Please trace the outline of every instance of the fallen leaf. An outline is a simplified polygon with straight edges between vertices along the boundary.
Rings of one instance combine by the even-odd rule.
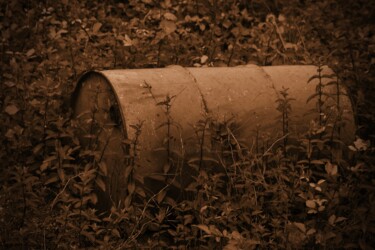
[[[6,138],[11,139],[14,137],[15,133],[16,132],[12,129],[8,129],[5,135]]]
[[[307,235],[311,235],[316,233],[316,231],[313,227],[312,229],[309,229],[306,234]]]
[[[172,33],[176,30],[177,26],[176,25],[173,21],[166,20],[162,20],[160,23],[160,28],[164,31],[166,35],[168,35]]]
[[[96,204],[98,200],[98,198],[96,194],[94,193],[92,193],[88,196],[90,196],[90,200],[91,200],[93,204]]]
[[[210,235],[211,233],[211,232],[208,227],[208,226],[201,224],[198,225],[194,225],[206,233]]]
[[[135,190],[135,182],[134,181],[130,181],[128,184],[128,190],[129,194],[133,194]]]
[[[335,221],[336,223],[341,222],[345,220],[347,220],[347,218],[345,217],[338,217]]]
[[[311,200],[307,200],[306,202],[306,206],[309,208],[314,208],[312,209],[316,208],[316,204],[315,201]]]
[[[101,178],[96,178],[95,181],[96,185],[104,192],[106,191],[106,186],[104,182]]]
[[[233,231],[231,234],[232,238],[238,240],[242,239],[243,238],[241,234],[237,231]]]
[[[177,21],[177,17],[173,14],[168,12],[169,13],[165,13],[164,16],[165,19],[171,21]]]
[[[278,16],[278,21],[281,22],[285,22],[286,20],[285,16],[281,14]]]
[[[200,213],[202,213],[208,208],[207,204],[206,206],[204,206],[200,209]]]
[[[157,200],[157,202],[160,204],[162,202],[166,195],[166,190],[162,190],[157,194],[157,198],[156,196]]]
[[[102,23],[98,22],[94,24],[92,29],[93,31],[93,33],[98,33],[98,32],[102,26]]]
[[[18,107],[13,104],[12,105],[8,105],[5,109],[5,112],[10,115],[14,115],[19,111]]]
[[[64,184],[65,181],[65,173],[63,169],[62,168],[58,168],[60,169],[57,169],[57,172],[60,179]]]
[[[333,176],[337,175],[338,171],[338,166],[329,162],[327,162],[325,166],[326,173],[331,176]]]
[[[306,232],[306,228],[304,224],[302,223],[296,222],[293,223],[301,232],[305,233]]]
[[[368,146],[369,148],[370,143],[371,142],[367,140],[367,141],[362,140],[364,139],[358,138],[357,138],[355,142],[354,140],[354,145],[356,149],[360,151],[364,151],[367,150]]]
[[[333,226],[335,224],[336,220],[336,218],[335,214],[334,214],[330,216],[328,220],[329,224]]]
[[[200,59],[201,64],[205,64],[207,62],[208,58],[208,56],[207,55],[203,55]]]
[[[118,230],[114,228],[114,230],[113,228],[111,232],[112,234],[112,235],[117,237],[118,238],[122,237],[121,236]]]
[[[326,180],[322,179],[321,179],[316,183],[319,185],[320,185],[326,182]]]
[[[35,50],[36,49],[31,48],[33,49],[31,49],[26,52],[26,55],[29,59],[33,54],[34,56]]]
[[[54,176],[47,180],[44,184],[47,185],[58,181],[59,179],[60,178],[56,175],[54,175]]]
[[[44,144],[43,143],[39,143],[38,145],[33,148],[33,154],[38,155],[43,147],[44,147]]]
[[[131,38],[127,35],[126,34],[123,40],[122,40],[125,47],[128,47],[133,45],[133,42]]]
[[[107,176],[108,173],[108,169],[106,163],[103,161],[98,164],[102,174],[105,176]]]
[[[3,83],[8,87],[14,87],[16,84],[14,82],[6,81]]]
[[[50,162],[43,162],[41,166],[40,165],[40,169],[42,172],[47,169],[50,164],[48,163]]]

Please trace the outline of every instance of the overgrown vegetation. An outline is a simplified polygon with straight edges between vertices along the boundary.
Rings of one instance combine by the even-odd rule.
[[[374,62],[375,44],[374,9],[369,1],[251,1],[231,0],[179,1],[175,0],[109,1],[98,2],[69,0],[55,1],[11,1],[0,3],[1,51],[0,120],[1,128],[0,246],[4,249],[78,249],[91,248],[114,249],[155,248],[194,249],[294,249],[311,248],[334,249],[338,248],[369,249],[375,245],[374,146]],[[271,146],[261,147],[262,130],[257,131],[256,149],[246,149],[234,132],[236,120],[218,121],[209,110],[203,110],[202,119],[195,125],[196,155],[187,157],[171,149],[171,127],[175,125],[169,112],[175,96],[167,96],[154,102],[165,110],[167,120],[161,125],[167,128],[165,144],[168,160],[165,173],[177,170],[185,163],[196,174],[193,182],[185,189],[186,197],[174,199],[166,195],[171,185],[167,185],[155,194],[149,194],[133,176],[137,166],[138,138],[142,133],[142,122],[131,125],[137,135],[123,142],[129,153],[124,156],[126,186],[124,202],[114,204],[107,213],[99,214],[94,205],[100,198],[97,194],[106,189],[105,181],[109,168],[102,159],[103,153],[97,146],[98,139],[94,129],[89,134],[90,143],[87,148],[82,147],[77,136],[76,121],[70,119],[70,98],[77,76],[89,69],[161,67],[172,64],[200,67],[209,66],[233,66],[248,63],[263,65],[298,64],[316,64],[319,70],[306,84],[317,84],[316,93],[306,101],[317,103],[316,119],[302,138],[289,138],[289,119],[293,111],[293,96],[289,96],[288,89],[277,90],[276,106],[280,114],[280,132],[282,139],[271,138]],[[358,126],[358,135],[352,144],[346,145],[341,141],[340,130],[345,122],[338,97],[346,87],[351,96]],[[337,87],[335,106],[328,107],[324,102],[323,78],[330,78],[327,84]],[[320,71],[322,65],[331,67],[336,75],[322,75]],[[91,128],[101,129],[92,110]],[[152,86],[146,83],[144,88],[152,94]],[[223,169],[220,173],[211,169]]]

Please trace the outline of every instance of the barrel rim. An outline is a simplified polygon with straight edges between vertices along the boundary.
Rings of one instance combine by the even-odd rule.
[[[82,85],[86,80],[92,76],[98,76],[102,77],[110,88],[113,95],[114,95],[116,104],[118,107],[120,112],[122,124],[122,132],[124,136],[124,139],[128,138],[128,135],[126,127],[126,122],[124,112],[121,105],[120,106],[120,101],[116,91],[110,80],[108,78],[104,73],[104,71],[90,70],[81,74],[78,79],[74,90],[72,94],[71,102],[71,106],[73,110],[74,111],[77,104],[78,98],[78,96],[81,90],[82,86]],[[74,113],[73,111],[72,113],[72,118],[74,117]]]

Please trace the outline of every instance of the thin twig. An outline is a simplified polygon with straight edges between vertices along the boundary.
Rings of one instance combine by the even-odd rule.
[[[65,190],[71,180],[84,174],[85,173],[81,173],[79,174],[78,174],[70,178],[69,179],[66,184],[65,184],[63,189],[57,194],[53,201],[51,205],[51,211],[54,206],[56,202],[59,197]]]
[[[290,133],[288,133],[286,134],[275,141],[266,151],[263,155],[263,157],[266,156],[267,153],[272,149],[275,144],[287,137]]]

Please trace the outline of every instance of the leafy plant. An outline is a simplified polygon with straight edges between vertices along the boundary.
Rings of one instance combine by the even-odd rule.
[[[0,114],[0,157],[2,165],[0,172],[0,247],[6,249],[74,249],[101,248],[105,249],[170,248],[268,249],[339,248],[369,249],[374,243],[374,169],[374,114],[373,25],[369,21],[375,8],[367,1],[238,1],[177,1],[173,0],[153,1],[63,1],[54,2],[12,1],[0,3],[1,57]],[[134,175],[140,166],[139,139],[142,134],[142,121],[130,126],[136,136],[122,140],[124,153],[120,168],[124,170],[124,189],[120,189],[118,198],[107,199],[107,209],[98,209],[102,193],[110,191],[117,184],[107,182],[112,167],[102,160],[108,137],[99,138],[98,134],[112,134],[96,120],[99,109],[94,107],[86,121],[87,149],[78,139],[76,121],[71,121],[69,100],[78,75],[89,69],[164,67],[171,64],[196,67],[217,66],[232,66],[250,63],[261,65],[310,64],[319,62],[317,74],[311,77],[309,84],[316,83],[316,92],[307,101],[316,103],[316,119],[301,138],[291,138],[292,99],[285,88],[277,91],[277,108],[280,113],[280,139],[273,138],[259,126],[255,129],[254,148],[247,148],[236,133],[237,123],[236,119],[218,120],[207,110],[194,128],[196,143],[189,151],[196,153],[189,155],[174,149],[175,129],[180,130],[172,116],[173,103],[180,93],[156,100],[150,84],[144,83],[145,88],[165,114],[165,120],[158,128],[165,138],[160,150],[167,155],[164,171],[169,173],[169,182],[157,192],[149,193]],[[350,145],[344,145],[342,135],[345,115],[340,98],[345,87],[350,95],[358,127],[358,135]],[[188,194],[175,199],[168,196],[175,176],[181,175],[180,168],[188,166],[195,174],[189,186],[177,188]],[[322,71],[325,63],[336,75],[327,75]],[[117,115],[115,110],[106,110],[110,114]]]

